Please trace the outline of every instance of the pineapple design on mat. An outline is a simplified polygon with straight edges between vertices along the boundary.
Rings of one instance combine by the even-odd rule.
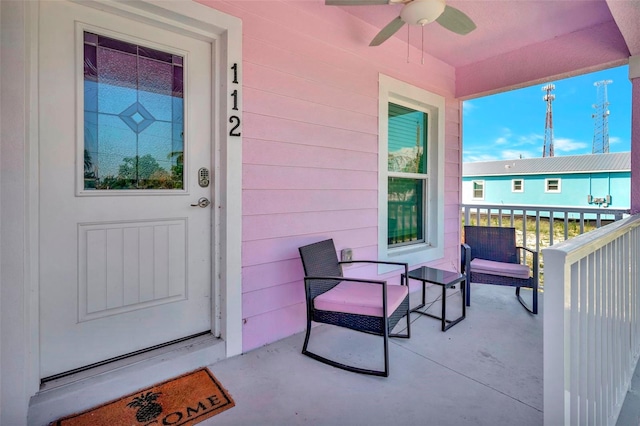
[[[156,401],[161,393],[147,392],[133,398],[133,400],[126,405],[129,407],[134,408],[138,408],[136,415],[136,420],[141,423],[147,423],[157,418],[163,412],[162,406]]]

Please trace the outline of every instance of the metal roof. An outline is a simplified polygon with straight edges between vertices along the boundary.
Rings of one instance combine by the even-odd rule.
[[[509,175],[553,174],[630,171],[630,151],[620,153],[594,154],[585,155],[565,156],[523,159],[477,162],[463,163],[463,176],[486,176]]]

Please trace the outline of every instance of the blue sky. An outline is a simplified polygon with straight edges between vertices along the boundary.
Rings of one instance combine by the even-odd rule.
[[[545,128],[546,108],[542,88],[547,83],[463,102],[463,162],[469,162],[542,157]],[[593,82],[604,80],[614,80],[607,86],[609,106],[609,136],[610,152],[621,152],[630,151],[631,113],[631,84],[628,78],[628,66],[622,66],[566,79],[548,81],[556,85],[553,107],[554,148],[555,156],[591,154],[594,130],[593,106],[597,101],[597,90]]]

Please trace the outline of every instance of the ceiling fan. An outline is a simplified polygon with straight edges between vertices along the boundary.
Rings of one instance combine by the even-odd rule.
[[[465,35],[473,31],[476,27],[475,23],[465,14],[457,8],[446,5],[445,0],[325,0],[325,5],[347,6],[374,5],[394,3],[400,3],[404,5],[399,16],[386,25],[375,37],[371,42],[369,46],[378,46],[392,36],[403,27],[405,23],[412,25],[419,25],[423,26],[434,21],[438,22],[442,26],[447,29],[458,34]]]

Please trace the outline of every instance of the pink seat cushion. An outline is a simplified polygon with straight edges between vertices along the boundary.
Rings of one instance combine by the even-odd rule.
[[[512,263],[500,262],[477,258],[474,258],[469,265],[472,272],[487,274],[504,276],[522,279],[528,279],[530,276],[530,268],[526,265]]]
[[[379,317],[383,317],[382,294],[382,285],[357,282],[342,281],[332,289],[318,296],[314,300],[315,309],[328,311],[348,313]],[[402,302],[409,292],[407,286],[393,285],[387,285],[387,315],[390,316],[398,307]]]

